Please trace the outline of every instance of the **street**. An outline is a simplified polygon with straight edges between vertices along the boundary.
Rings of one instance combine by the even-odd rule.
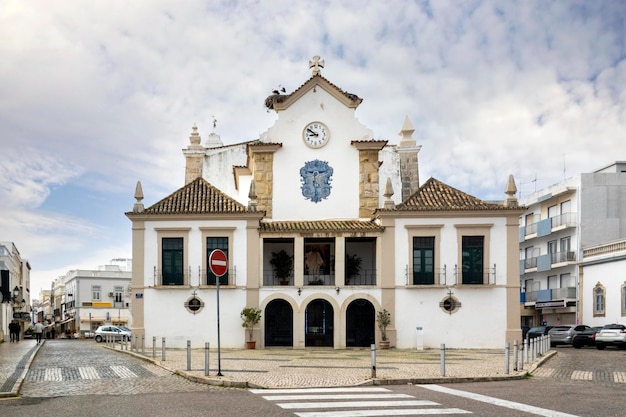
[[[0,400],[0,415],[30,416],[44,413],[49,416],[74,415],[113,416],[119,415],[150,416],[184,415],[189,416],[302,416],[432,415],[526,416],[533,415],[556,416],[620,416],[624,414],[623,390],[626,386],[623,378],[626,373],[626,351],[614,349],[601,351],[591,348],[578,350],[567,346],[556,348],[558,354],[543,365],[534,375],[526,380],[435,385],[400,385],[288,390],[252,390],[219,388],[191,382],[139,358],[106,349],[92,341],[55,340],[46,342],[33,362],[21,389],[21,398]]]

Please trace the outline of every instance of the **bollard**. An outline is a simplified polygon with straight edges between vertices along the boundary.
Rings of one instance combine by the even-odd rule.
[[[371,378],[376,378],[376,346],[375,344],[371,344],[371,363],[372,367],[371,374]]]
[[[209,342],[205,342],[205,376],[209,376]]]
[[[440,370],[441,376],[445,376],[445,344],[441,344],[440,347]]]
[[[152,358],[154,359],[156,355],[156,336],[153,336],[152,353]]]
[[[138,344],[139,336],[137,335],[135,335],[135,350],[136,354],[138,351],[138,347],[139,343]],[[131,348],[132,350],[132,346],[131,344]]]
[[[528,339],[525,339],[524,342],[524,358],[526,363],[528,363],[529,359],[528,351],[529,347]]]
[[[518,370],[518,341],[516,340],[514,341],[513,358],[513,370],[516,371]]]
[[[145,355],[145,335],[142,335],[141,340],[141,351],[142,355]]]
[[[510,344],[511,343],[507,342],[505,344],[505,374],[508,375],[510,370]]]
[[[190,371],[191,369],[191,341],[189,340],[187,340],[187,370]]]
[[[529,347],[530,353],[530,361],[533,362],[535,358],[535,338],[534,338],[530,340],[530,349]]]
[[[166,359],[166,338],[164,337],[162,337],[162,361],[165,361]]]

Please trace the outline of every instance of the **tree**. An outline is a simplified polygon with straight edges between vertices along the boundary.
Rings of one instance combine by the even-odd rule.
[[[391,323],[391,314],[385,309],[378,311],[376,319],[379,328],[381,332],[381,336],[383,341],[387,341],[388,339],[387,338],[386,329]]]
[[[252,341],[253,335],[253,327],[260,321],[261,317],[261,310],[257,308],[249,307],[245,307],[241,312],[242,323],[242,327],[247,328],[249,335],[249,340]]]

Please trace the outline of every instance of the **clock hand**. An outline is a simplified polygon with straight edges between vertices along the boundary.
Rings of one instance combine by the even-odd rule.
[[[307,129],[307,130],[310,134],[316,136],[320,136],[317,133],[308,128]]]

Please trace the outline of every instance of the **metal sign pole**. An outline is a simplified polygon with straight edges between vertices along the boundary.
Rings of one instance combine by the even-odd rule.
[[[216,291],[217,317],[217,332],[218,354],[218,369],[217,376],[223,376],[221,372],[221,352],[220,329],[220,301],[219,297],[220,281],[220,277],[216,277],[217,280]]]
[[[219,297],[220,283],[220,277],[226,274],[228,270],[228,262],[226,254],[219,249],[213,250],[209,256],[209,266],[212,272],[216,277],[216,296],[217,318],[217,332],[218,354],[218,369],[217,376],[223,376],[221,372],[221,350],[220,317],[220,301]]]

